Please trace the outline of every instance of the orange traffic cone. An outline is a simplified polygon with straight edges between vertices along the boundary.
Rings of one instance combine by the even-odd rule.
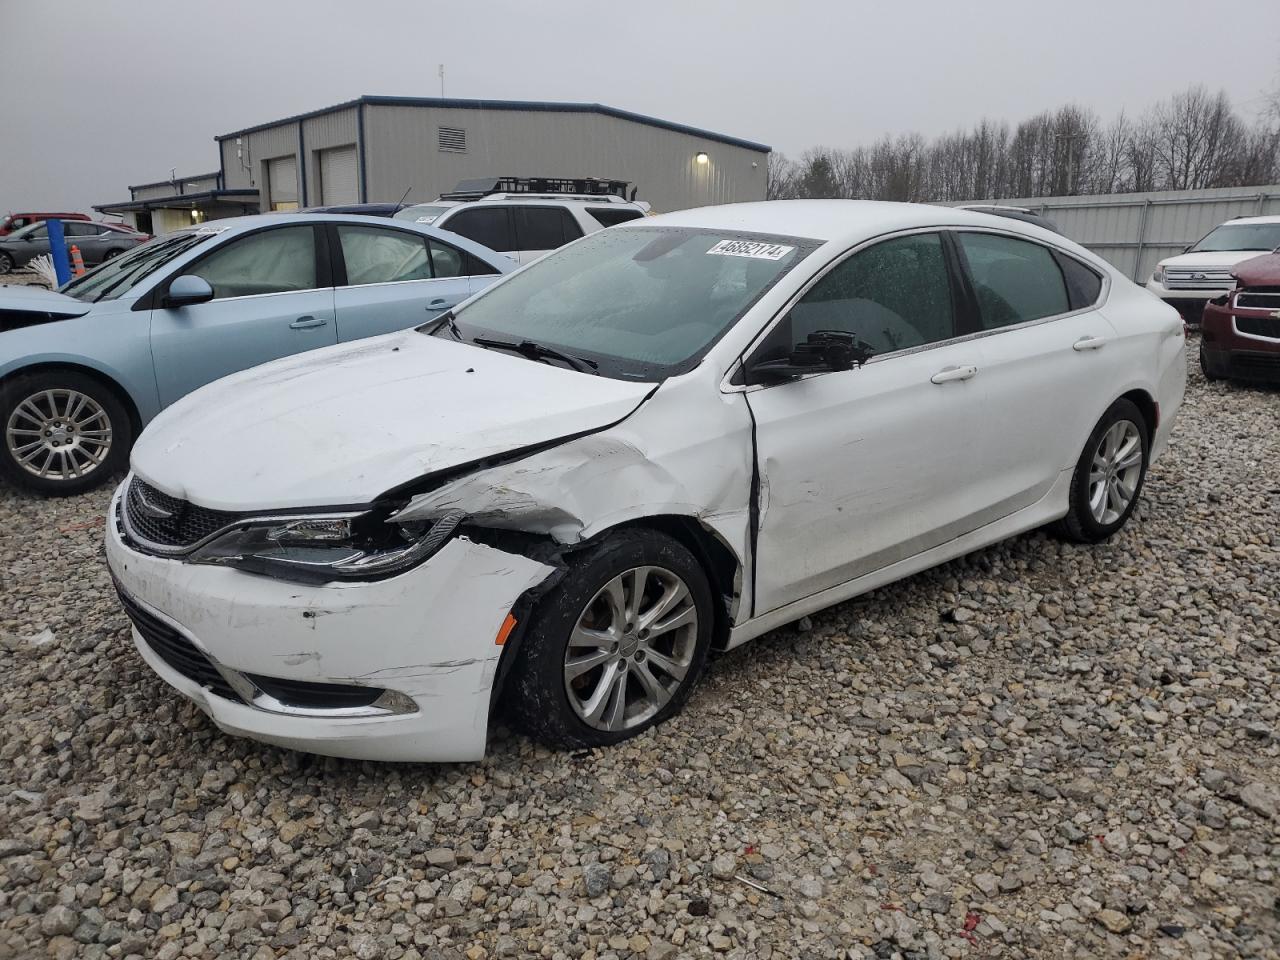
[[[85,266],[81,252],[77,245],[73,244],[70,249],[73,266],[73,272],[75,276],[82,276],[86,271]]]

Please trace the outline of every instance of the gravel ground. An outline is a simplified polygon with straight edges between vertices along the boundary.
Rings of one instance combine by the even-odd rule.
[[[458,766],[373,765],[320,759],[228,738],[156,679],[134,654],[102,562],[100,529],[107,491],[65,501],[37,501],[0,486],[0,666],[6,678],[0,716],[0,957],[470,958],[509,957],[1280,957],[1280,540],[1280,392],[1204,383],[1196,367],[1171,451],[1152,473],[1136,517],[1111,544],[1088,549],[1029,534],[820,614],[805,632],[789,627],[717,660],[682,716],[636,741],[601,753],[555,755],[499,729],[484,763]]]

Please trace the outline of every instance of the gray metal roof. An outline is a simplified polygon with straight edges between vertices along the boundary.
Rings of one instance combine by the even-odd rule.
[[[596,103],[522,101],[365,95],[353,100],[216,136],[215,140],[219,141],[351,108],[362,104],[369,105],[477,109],[537,112],[594,113],[695,136],[764,153],[771,152],[771,146]]]

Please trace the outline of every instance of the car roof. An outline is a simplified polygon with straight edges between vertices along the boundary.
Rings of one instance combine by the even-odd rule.
[[[460,235],[409,220],[372,216],[291,212],[273,212],[212,220],[176,231],[169,235],[240,233],[263,227],[290,224],[314,225],[319,222],[348,223],[386,229],[409,230],[439,239],[476,256],[492,266],[501,266],[504,273],[515,264],[510,258]]]
[[[677,226],[790,236],[849,245],[873,236],[898,230],[932,226],[970,226],[996,228],[1061,243],[1064,238],[1025,221],[957,208],[918,203],[859,200],[776,200],[703,207],[651,217],[629,226]]]
[[[1265,215],[1263,216],[1240,217],[1228,220],[1218,226],[1248,224],[1265,224],[1280,223],[1280,215]]]

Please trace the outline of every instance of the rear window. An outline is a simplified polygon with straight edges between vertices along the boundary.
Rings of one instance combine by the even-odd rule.
[[[1095,271],[1074,258],[1058,252],[1053,251],[1065,279],[1072,311],[1096,304],[1101,292],[1102,279]]]
[[[586,211],[605,228],[633,220],[641,219],[644,215],[641,211],[631,207],[587,207]]]

